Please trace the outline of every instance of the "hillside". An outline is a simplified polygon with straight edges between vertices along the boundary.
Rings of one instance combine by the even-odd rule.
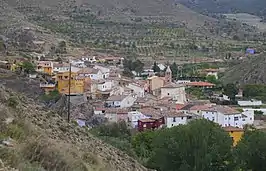
[[[11,0],[5,0],[7,4],[11,7],[21,11],[24,9],[36,8],[40,8],[42,12],[48,12],[56,17],[56,15],[61,16],[70,17],[66,15],[66,11],[70,12],[75,9],[85,9],[91,12],[101,19],[105,19],[113,21],[128,22],[137,17],[141,17],[145,21],[158,21],[164,19],[165,21],[160,22],[171,22],[169,21],[181,22],[192,21],[187,24],[192,27],[203,25],[205,21],[215,21],[214,19],[201,15],[187,8],[180,4],[176,4],[171,0],[148,0],[144,1],[138,0],[112,0],[108,1],[102,0],[73,0],[75,1],[65,0],[46,1],[38,0],[28,0],[24,1],[20,0],[19,1]],[[30,11],[26,11],[30,13],[25,13],[25,15],[32,15]]]
[[[212,0],[179,0],[177,1],[192,9],[205,14],[226,13],[247,13],[256,15],[262,17],[266,17],[266,10],[265,12],[266,1],[262,0],[220,0],[216,1]]]
[[[111,146],[104,143],[90,134],[85,128],[80,128],[74,123],[69,124],[55,112],[51,111],[36,103],[32,98],[28,98],[27,95],[32,97],[29,93],[22,94],[15,89],[5,87],[5,82],[1,82],[0,87],[0,167],[7,166],[21,170],[32,170],[36,171],[55,170],[73,171],[71,170],[84,171],[142,171],[147,170],[136,161],[128,156],[124,153]],[[1,72],[1,79],[13,76],[9,73]]]
[[[265,76],[266,68],[266,58],[265,54],[258,56],[250,57],[244,60],[245,61],[238,62],[231,67],[229,69],[225,74],[222,79],[224,84],[229,83],[233,83],[231,82],[242,84],[265,84],[266,82],[266,74]]]

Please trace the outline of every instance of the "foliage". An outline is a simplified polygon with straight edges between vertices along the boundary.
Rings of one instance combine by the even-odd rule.
[[[266,133],[258,130],[253,130],[251,131],[246,131],[243,136],[241,141],[239,142],[234,151],[236,157],[236,162],[242,170],[247,170],[260,171],[263,169],[261,168],[266,168],[266,145],[265,147],[266,139]]]
[[[155,61],[152,68],[155,73],[160,72],[160,68],[158,66],[156,62]]]
[[[204,93],[202,89],[201,88],[193,87],[189,87],[191,88],[187,88],[186,91],[187,93],[192,95],[193,96],[194,96],[199,99],[205,99],[206,98]]]
[[[14,97],[10,97],[7,102],[8,102],[8,106],[15,108],[16,108],[19,103],[18,104],[17,98],[13,96]]]
[[[226,84],[223,88],[224,94],[228,96],[232,101],[235,101],[235,97],[238,93],[238,89],[235,84],[229,83],[231,84]]]
[[[45,94],[42,96],[42,100],[44,100],[46,102],[54,101],[55,102],[59,100],[61,96],[61,95],[58,90],[54,90],[50,92],[48,93],[50,94]]]
[[[247,98],[254,98],[260,100],[266,101],[266,86],[261,84],[247,84],[249,85],[245,85],[243,89],[243,96]]]
[[[172,76],[175,80],[177,78],[178,68],[177,64],[175,62],[173,63],[172,63],[170,67],[172,72]]]
[[[213,75],[209,75],[206,77],[206,81],[214,84],[219,84],[219,82],[217,78]]]
[[[127,125],[126,122],[122,121],[121,122],[108,124],[104,125],[101,125],[93,130],[92,131],[93,133],[98,135],[101,136],[118,137],[122,138],[126,138],[130,136],[131,135],[130,130],[129,130]]]
[[[191,170],[199,171],[208,170],[232,170],[230,165],[231,155],[231,151],[232,141],[226,132],[225,132],[217,125],[212,122],[205,120],[199,120],[193,121],[187,125],[174,127],[170,129],[166,129],[161,131],[155,139],[153,144],[154,148],[152,155],[148,163],[150,167],[156,169],[160,171],[173,171],[178,170],[182,171]]]
[[[153,149],[153,142],[158,132],[152,131],[146,131],[142,133],[139,133],[133,136],[131,141],[132,147],[134,150],[137,156],[143,160],[147,159],[151,156]]]
[[[134,61],[125,59],[123,64],[124,66],[124,71],[134,71],[138,73],[139,75],[143,70],[144,65],[140,60],[136,60]]]
[[[24,61],[22,64],[22,69],[24,69],[24,71],[28,74],[35,72],[35,68],[34,64],[28,61]]]

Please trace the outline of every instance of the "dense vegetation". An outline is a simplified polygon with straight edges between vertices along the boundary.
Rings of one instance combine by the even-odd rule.
[[[130,131],[126,131],[127,127],[124,122],[101,126],[92,130],[94,134],[112,145],[123,150],[140,161],[146,166],[161,171],[170,171],[179,170],[184,171],[191,170],[195,171],[214,170],[218,170],[222,171],[229,170],[235,171],[252,169],[256,171],[265,168],[264,163],[265,163],[266,151],[263,144],[266,143],[266,133],[258,130],[252,130],[246,129],[245,133],[242,139],[236,147],[232,147],[232,140],[228,134],[215,123],[205,120],[197,120],[185,125],[181,125],[168,129],[163,129],[155,131],[149,131],[138,133],[130,133]],[[117,141],[109,141],[114,139]]]

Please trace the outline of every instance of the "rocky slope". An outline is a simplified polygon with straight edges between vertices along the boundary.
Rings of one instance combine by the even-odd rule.
[[[90,134],[86,128],[77,127],[75,123],[68,123],[55,112],[48,109],[36,103],[34,99],[27,97],[27,93],[23,94],[16,92],[1,81],[0,86],[0,158],[3,162],[3,165],[22,170],[30,168],[34,170],[59,170],[70,171],[74,170],[87,171],[95,170],[102,171],[145,171],[146,169],[136,161],[119,150],[104,143]],[[2,73],[2,79],[4,74]]]
[[[266,82],[266,74],[265,76],[266,68],[266,58],[265,54],[261,54],[263,55],[249,57],[247,58],[243,61],[239,62],[235,65],[229,68],[229,69],[225,74],[222,79],[223,83],[233,83],[231,82],[242,84],[265,84]]]

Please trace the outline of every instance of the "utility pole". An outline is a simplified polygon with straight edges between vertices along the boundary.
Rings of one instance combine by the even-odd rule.
[[[71,87],[71,63],[69,60],[69,67],[70,65],[69,72],[69,85],[68,100],[68,114],[67,121],[70,122],[70,101]]]

